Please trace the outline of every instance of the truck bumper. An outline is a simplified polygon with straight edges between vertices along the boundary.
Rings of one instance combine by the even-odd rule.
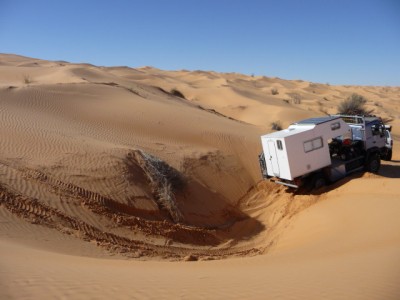
[[[283,185],[292,188],[297,189],[303,185],[303,179],[299,177],[294,179],[295,180],[290,180],[274,177],[273,177],[269,180],[277,184]]]
[[[291,182],[291,183],[279,181],[278,180],[273,182],[275,182],[275,183],[286,186],[296,189],[297,189],[301,186],[294,184],[294,182]]]

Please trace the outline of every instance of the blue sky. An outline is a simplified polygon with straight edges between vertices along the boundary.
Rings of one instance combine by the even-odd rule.
[[[148,65],[167,70],[208,70],[280,77],[286,79],[300,79],[333,84],[400,85],[400,0],[275,0],[141,0],[123,1],[31,0],[0,0],[0,52],[17,54],[51,60],[64,60],[72,62],[85,62],[105,66],[125,65],[135,67]]]

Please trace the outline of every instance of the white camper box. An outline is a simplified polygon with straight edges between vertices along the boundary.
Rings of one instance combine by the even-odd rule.
[[[314,118],[301,121],[290,125],[287,129],[265,135],[261,137],[262,144],[266,165],[267,175],[271,177],[276,177],[292,181],[297,177],[331,165],[331,159],[329,149],[328,140],[351,132],[349,125],[344,122],[340,117],[334,116]]]

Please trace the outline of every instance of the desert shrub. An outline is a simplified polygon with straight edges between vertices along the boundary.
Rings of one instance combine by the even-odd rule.
[[[155,199],[160,207],[168,211],[174,222],[179,222],[183,220],[183,216],[177,205],[174,193],[175,190],[182,189],[185,184],[184,180],[180,173],[162,160],[143,151],[139,150],[135,152],[136,160],[146,175],[150,183]]]
[[[271,123],[271,129],[277,131],[282,130],[282,126],[280,121],[275,121]]]
[[[372,110],[367,110],[365,107],[366,102],[367,104],[367,100],[365,97],[355,93],[352,94],[338,105],[338,113],[342,114],[357,115],[368,115],[372,113]]]
[[[290,97],[292,99],[290,99],[293,104],[301,104],[301,96],[299,94],[293,93],[295,94],[291,94]]]
[[[186,99],[184,95],[180,91],[175,88],[174,88],[172,89],[171,89],[170,93],[175,96],[185,99]]]
[[[277,88],[272,88],[271,90],[271,94],[274,95],[280,94],[279,93],[279,92]]]
[[[23,77],[23,81],[25,84],[29,84],[32,83],[32,78],[28,75],[24,75]]]

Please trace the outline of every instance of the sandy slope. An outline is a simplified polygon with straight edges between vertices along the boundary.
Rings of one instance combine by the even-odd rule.
[[[0,274],[0,298],[121,298],[211,298],[398,299],[400,292],[397,286],[400,270],[399,200],[400,154],[397,147],[400,131],[400,87],[365,87],[341,86],[212,72],[164,71],[147,67],[136,69],[121,67],[108,68],[62,62],[52,62],[11,55],[0,55]],[[392,119],[395,149],[392,162],[383,164],[380,175],[357,174],[314,195],[288,193],[285,189],[260,180],[257,156],[260,151],[259,136],[271,130],[271,122],[280,121],[283,126],[302,118],[335,112],[337,104],[354,91],[369,98],[368,106],[381,116]]]

